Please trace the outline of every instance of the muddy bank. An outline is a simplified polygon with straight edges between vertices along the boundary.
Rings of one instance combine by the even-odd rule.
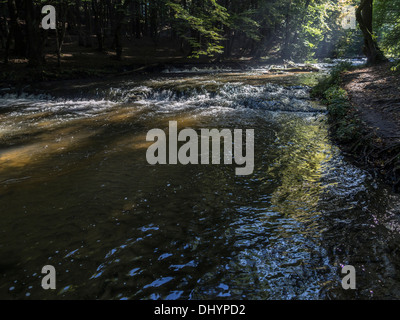
[[[384,177],[387,182],[397,191],[400,191],[400,76],[392,71],[390,62],[377,66],[361,68],[343,73],[341,78],[342,82],[342,87],[346,90],[350,102],[355,112],[355,116],[359,118],[361,126],[359,130],[363,133],[358,137],[343,147],[357,162],[367,166]]]

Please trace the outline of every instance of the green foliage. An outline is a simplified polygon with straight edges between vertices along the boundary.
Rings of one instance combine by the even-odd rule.
[[[236,30],[239,30],[244,33],[248,37],[256,41],[259,41],[263,38],[259,31],[261,24],[251,17],[256,16],[256,11],[252,9],[242,12],[236,13],[232,13],[229,18],[228,23],[229,27]]]
[[[361,32],[358,28],[357,30],[348,30],[344,36],[340,39],[337,45],[336,54],[337,58],[348,57],[363,56],[362,50],[364,42],[363,37]]]
[[[40,20],[40,7],[46,4],[56,5],[57,17],[64,16],[70,32],[80,36],[81,44],[84,37],[85,46],[93,46],[90,39],[96,37],[98,42],[98,49],[103,51],[103,46],[120,38],[116,34],[139,38],[150,37],[157,43],[160,38],[171,39],[182,52],[186,53],[190,47],[190,57],[206,56],[211,57],[234,54],[247,55],[258,58],[267,56],[273,59],[277,58],[295,61],[315,61],[320,58],[328,57],[332,58],[362,54],[363,37],[359,30],[345,30],[341,24],[343,6],[359,4],[359,0],[254,0],[250,1],[236,0],[153,0],[146,1],[133,0],[29,0],[15,2],[18,21],[24,24],[26,11],[23,3],[31,3],[37,7],[35,20]],[[400,55],[400,0],[375,0],[375,23],[379,40],[386,54],[395,57]],[[11,17],[7,3],[0,0],[0,21],[9,21]],[[6,40],[0,33],[1,40],[4,44]],[[14,39],[11,43],[18,43],[18,39]]]
[[[375,12],[374,23],[378,30],[378,39],[379,39],[381,48],[382,48],[387,56],[392,57],[400,57],[400,0],[382,0],[378,1],[375,1],[374,8]]]
[[[174,13],[173,27],[177,30],[179,36],[189,43],[192,49],[192,56],[197,57],[201,55],[206,55],[210,56],[222,53],[227,39],[235,33],[235,39],[248,39],[253,41],[253,50],[265,55],[274,50],[279,52],[281,57],[292,60],[301,61],[310,61],[315,59],[316,54],[323,55],[331,55],[336,50],[338,42],[344,45],[355,42],[354,47],[360,48],[362,43],[353,41],[355,37],[361,38],[359,32],[354,38],[348,37],[349,33],[341,27],[340,15],[342,8],[338,1],[326,0],[255,0],[250,4],[241,0],[234,0],[228,1],[218,0],[193,1],[189,2],[177,0],[168,0],[167,5]],[[344,50],[337,50],[341,56]]]
[[[347,62],[342,62],[333,67],[329,76],[323,79],[313,88],[311,92],[311,96],[315,98],[317,97],[326,100],[332,100],[332,97],[338,96],[344,92],[342,91],[337,91],[340,87],[341,77],[341,73],[350,70],[354,68],[351,63]]]
[[[192,56],[197,58],[201,55],[213,56],[215,54],[223,52],[223,47],[220,43],[224,38],[222,34],[222,26],[226,24],[229,16],[225,7],[218,4],[216,0],[205,0],[196,6],[192,6],[190,11],[181,4],[177,2],[169,1],[167,3],[174,13],[175,22],[177,26],[178,34],[183,38],[188,41],[192,48]]]
[[[333,26],[329,26],[329,17],[339,8],[332,3],[325,1],[320,2],[316,1],[312,1],[308,7],[304,8],[304,13],[306,16],[300,25],[302,29],[298,34],[299,41],[294,44],[296,52],[295,57],[296,58],[301,60],[313,57],[319,45],[324,39],[326,34],[330,31]]]
[[[333,138],[342,143],[347,143],[358,140],[362,134],[361,123],[348,99],[347,92],[340,86],[341,82],[341,76],[342,72],[355,68],[349,63],[343,62],[332,69],[330,76],[320,82],[312,91],[312,96],[321,98],[323,102],[327,105],[328,114],[331,125]]]

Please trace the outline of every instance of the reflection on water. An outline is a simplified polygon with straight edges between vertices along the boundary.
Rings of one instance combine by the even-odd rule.
[[[76,92],[76,99],[56,98],[46,95],[4,95],[0,100],[0,211],[2,221],[0,229],[0,297],[7,299],[19,298],[178,299],[285,299],[399,298],[400,290],[397,253],[399,241],[399,200],[372,176],[348,163],[329,140],[323,107],[310,100],[307,85],[316,80],[312,75],[268,75],[261,69],[243,72],[195,73],[167,74],[158,78],[102,84],[86,89],[89,99]],[[234,166],[185,166],[181,165],[149,166],[146,161],[146,133],[153,128],[167,129],[169,120],[178,121],[179,128],[255,129],[255,170],[253,175],[245,177],[236,176]],[[355,265],[357,272],[357,291],[347,292],[341,288],[340,265]],[[57,291],[51,292],[41,289],[41,268],[48,263],[57,269]]]

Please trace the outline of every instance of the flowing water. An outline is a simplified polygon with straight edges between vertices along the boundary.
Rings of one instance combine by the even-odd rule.
[[[97,83],[80,83],[18,95],[4,90],[0,104],[0,298],[7,299],[350,299],[400,298],[399,248],[399,198],[375,177],[349,163],[329,138],[324,107],[309,98],[309,91],[316,78],[315,74],[269,74],[261,67],[253,70],[168,70],[162,74],[133,79],[104,80]],[[255,129],[255,170],[251,176],[236,176],[233,165],[150,165],[146,162],[147,132],[155,128],[166,130],[171,120],[178,122],[179,129]],[[342,265],[353,265],[357,272],[357,290],[347,292],[341,287]],[[57,290],[41,289],[42,268],[52,264],[57,270]]]

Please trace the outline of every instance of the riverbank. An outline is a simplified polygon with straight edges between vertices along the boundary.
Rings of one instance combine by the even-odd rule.
[[[69,81],[78,82],[86,82],[126,77],[132,77],[141,76],[149,74],[159,74],[169,70],[185,70],[208,69],[212,70],[227,69],[243,70],[249,67],[258,65],[260,61],[251,61],[251,59],[230,59],[222,61],[216,61],[204,59],[198,60],[184,58],[164,59],[157,59],[151,62],[135,61],[115,61],[110,57],[109,59],[97,61],[87,65],[76,63],[66,63],[62,67],[58,67],[53,64],[47,64],[39,68],[33,68],[27,67],[27,63],[3,65],[0,66],[0,88],[23,88],[27,86],[37,86],[41,84]],[[302,72],[311,72],[308,69]]]
[[[337,70],[325,84],[318,87],[314,90],[314,95],[321,96],[328,107],[332,138],[341,146],[343,151],[358,163],[383,177],[388,184],[392,186],[395,191],[400,191],[400,76],[391,70],[392,64],[386,63],[378,66],[355,68],[342,66],[342,70]]]
[[[69,42],[64,44],[59,66],[56,55],[50,48],[46,48],[45,63],[39,67],[29,67],[27,59],[13,57],[6,65],[2,60],[0,63],[0,87],[12,86],[16,87],[44,81],[95,79],[107,77],[112,77],[127,74],[137,75],[135,74],[154,73],[160,71],[170,66],[183,66],[222,65],[232,66],[236,68],[241,65],[249,62],[248,59],[244,59],[234,58],[220,63],[211,58],[205,57],[197,59],[190,59],[179,50],[169,43],[160,43],[156,46],[152,41],[144,39],[145,40],[136,40],[129,44],[124,50],[123,56],[121,60],[116,59],[114,50],[106,49],[102,51],[97,51],[90,47],[85,47],[79,46],[74,42]]]
[[[125,76],[137,76],[160,73],[166,70],[181,69],[185,70],[196,69],[227,69],[244,70],[248,68],[266,64],[276,66],[268,71],[273,73],[300,72],[318,72],[319,70],[311,65],[300,65],[288,61],[284,63],[282,59],[274,56],[259,58],[248,56],[234,55],[229,58],[216,58],[204,56],[197,58],[190,58],[180,50],[176,49],[173,43],[161,42],[156,45],[148,39],[135,40],[124,48],[123,56],[121,60],[116,59],[115,52],[109,48],[102,51],[97,51],[90,47],[77,46],[76,41],[64,43],[60,64],[58,64],[57,55],[50,48],[46,48],[45,63],[39,67],[29,67],[27,59],[12,57],[6,65],[1,58],[0,65],[0,88],[22,88],[37,83],[60,81],[86,81]],[[0,58],[5,54],[0,51]]]

